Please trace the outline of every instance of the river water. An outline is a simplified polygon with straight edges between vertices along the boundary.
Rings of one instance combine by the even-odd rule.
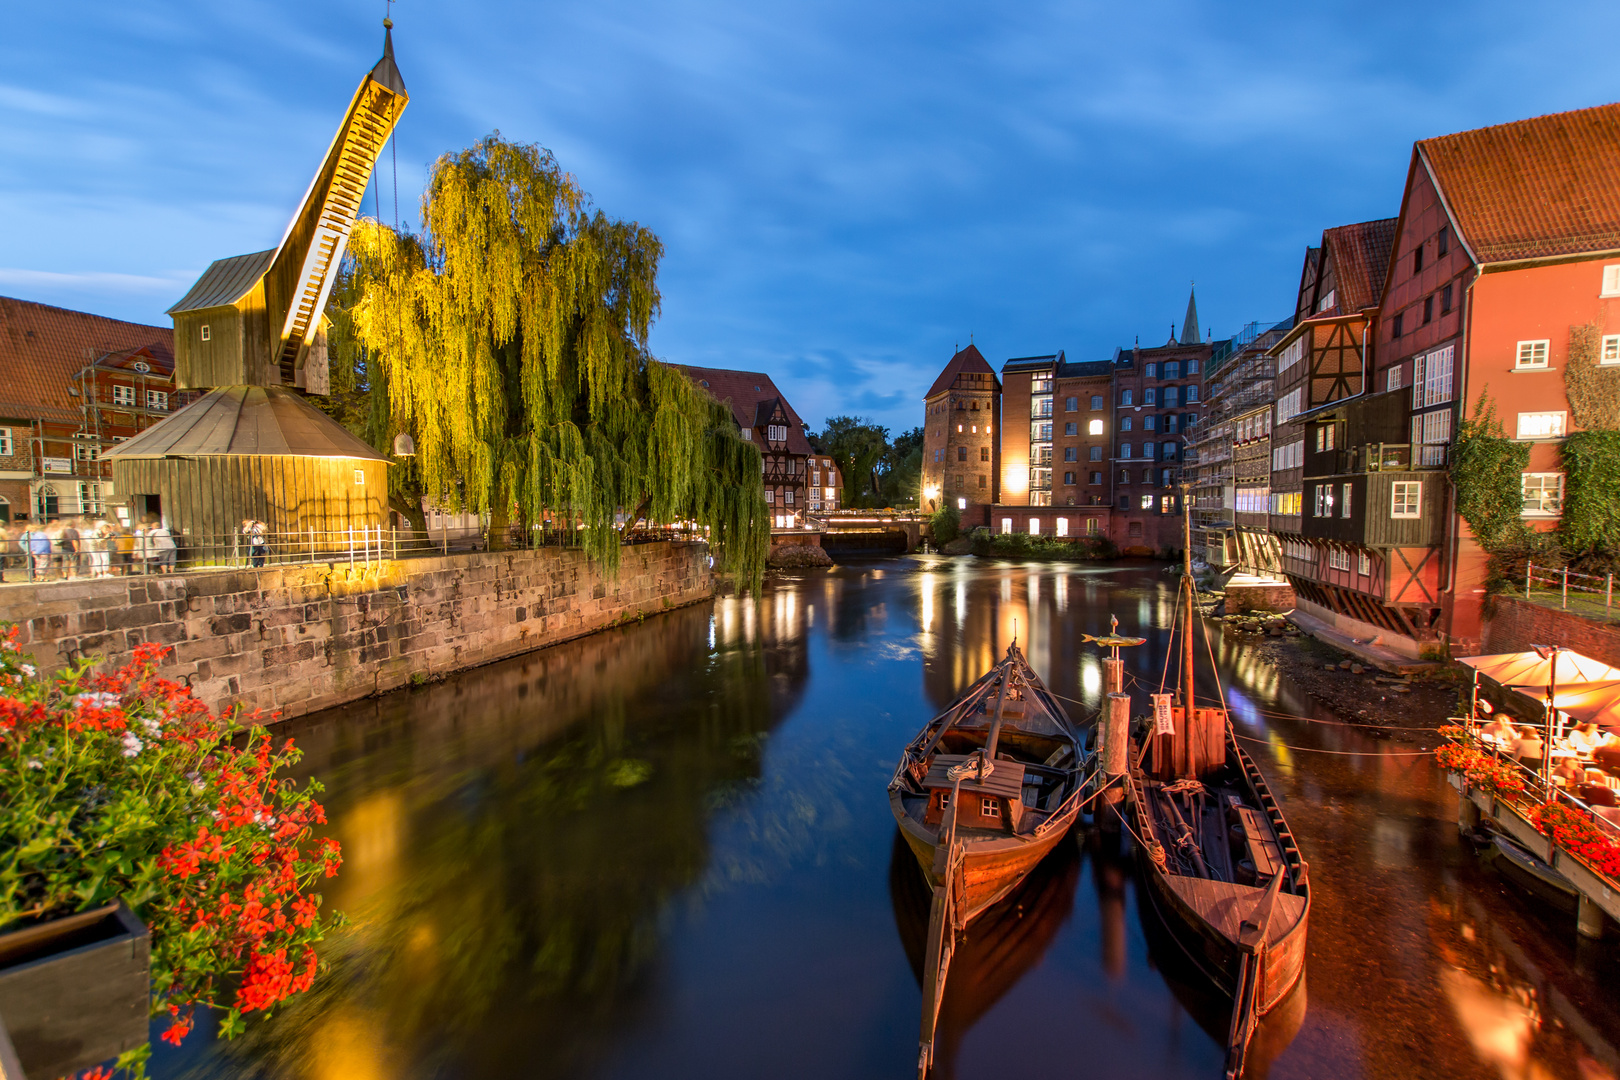
[[[1126,654],[1131,689],[1158,688],[1173,618],[1176,580],[1151,563],[1077,567],[921,557],[850,566],[772,584],[758,602],[728,598],[290,724],[347,858],[325,899],[350,920],[328,943],[318,986],[233,1043],[212,1043],[201,1030],[178,1052],[159,1046],[153,1076],[310,1078],[897,1078],[915,1075],[920,994],[916,964],[927,919],[927,893],[889,814],[885,786],[904,743],[1018,638],[1040,675],[1085,718],[1101,693],[1100,653],[1080,637],[1107,631],[1109,614],[1150,643]],[[1476,861],[1456,836],[1456,798],[1416,741],[1378,738],[1336,720],[1214,623],[1211,632],[1238,731],[1270,779],[1310,864],[1314,896],[1305,989],[1261,1028],[1249,1077],[1613,1078],[1620,1074],[1620,969],[1612,943],[1577,943],[1572,918],[1537,906]],[[971,928],[946,993],[938,1076],[1217,1077],[1221,1074],[1228,1007],[1188,971],[1141,903],[1129,841],[1079,828],[992,922]]]

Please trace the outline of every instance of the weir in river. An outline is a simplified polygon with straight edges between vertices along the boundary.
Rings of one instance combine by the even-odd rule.
[[[1103,692],[1102,653],[1080,637],[1108,632],[1110,614],[1149,643],[1126,653],[1126,682],[1139,715],[1163,676],[1177,581],[1157,564],[1018,564],[916,556],[772,581],[758,601],[728,597],[409,690],[290,722],[347,858],[326,896],[351,922],[323,948],[332,977],[238,1042],[157,1046],[154,1077],[896,1077],[914,1074],[925,886],[897,836],[884,789],[906,740],[1001,655],[1015,630],[1034,668],[1079,718],[1091,718]],[[1389,739],[1344,723],[1211,622],[1237,733],[1263,766],[1309,861],[1315,895],[1304,991],[1256,1035],[1250,1077],[1613,1077],[1620,1074],[1615,945],[1577,940],[1572,921],[1517,894],[1458,841],[1455,797],[1425,751],[1435,738]],[[941,1014],[940,1076],[1219,1077],[1228,1008],[1161,936],[1141,895],[1129,838],[1078,829],[961,951]]]

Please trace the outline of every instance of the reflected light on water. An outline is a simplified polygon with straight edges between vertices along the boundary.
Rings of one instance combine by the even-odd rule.
[[[1090,701],[1100,699],[1103,687],[1103,678],[1101,670],[1101,664],[1097,654],[1089,653],[1083,654],[1080,661],[1080,675],[1085,698]]]
[[[320,1080],[381,1080],[396,1075],[397,1071],[388,1064],[389,1050],[373,1016],[356,1009],[344,1009],[333,1014],[322,1022],[312,1040],[312,1075]]]
[[[1068,604],[1068,575],[1064,573],[1058,573],[1054,579],[1054,601],[1056,609],[1059,613],[1066,613]]]
[[[403,800],[396,791],[389,789],[370,795],[340,819],[338,831],[343,848],[344,863],[341,884],[345,904],[354,905],[367,898],[382,894],[394,884],[398,871],[401,817],[404,812]]]
[[[1534,1025],[1534,1016],[1531,1010],[1517,1000],[1495,991],[1483,981],[1454,967],[1441,971],[1441,982],[1459,1022],[1478,1055],[1498,1068],[1504,1077],[1542,1077],[1550,1075],[1537,1064],[1529,1062],[1529,1051]],[[1526,1071],[1526,1064],[1537,1065],[1530,1072]]]

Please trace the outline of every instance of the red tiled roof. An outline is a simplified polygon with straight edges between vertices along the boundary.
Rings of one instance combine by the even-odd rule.
[[[1416,149],[1425,157],[1467,243],[1482,263],[1620,249],[1620,104],[1609,104],[1535,118],[1419,141]]]
[[[959,374],[966,372],[991,374],[994,380],[995,371],[973,344],[968,349],[958,351],[948,363],[935,382],[925,395],[925,401],[949,389]]]
[[[0,416],[18,419],[78,420],[81,416],[78,400],[67,393],[71,381],[88,364],[109,354],[150,346],[154,361],[161,359],[165,375],[173,366],[173,328],[133,323],[7,297],[0,297]]]
[[[779,399],[789,418],[788,453],[806,455],[813,453],[806,436],[805,425],[788,400],[774,385],[769,377],[761,373],[697,367],[673,364],[705,389],[717,400],[730,406],[740,427],[754,430],[760,404]]]
[[[1327,229],[1323,235],[1323,245],[1331,250],[1334,261],[1337,308],[1347,313],[1353,313],[1379,304],[1394,244],[1398,218],[1387,218]]]

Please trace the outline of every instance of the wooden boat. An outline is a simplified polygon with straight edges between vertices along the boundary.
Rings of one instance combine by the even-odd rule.
[[[1524,891],[1566,914],[1576,914],[1580,895],[1575,887],[1551,866],[1502,833],[1491,830],[1483,852],[1484,860],[1494,866],[1500,874]]]
[[[1303,974],[1310,901],[1307,867],[1277,802],[1258,767],[1236,741],[1225,708],[1197,708],[1194,700],[1195,638],[1198,634],[1196,595],[1189,561],[1183,564],[1181,707],[1157,709],[1171,730],[1157,725],[1134,755],[1126,788],[1149,896],[1169,932],[1200,970],[1234,1001],[1228,1036],[1227,1078],[1240,1077],[1257,1021],[1286,999]]]
[[[915,856],[933,893],[930,933],[926,950],[919,1076],[927,1074],[933,1059],[934,1031],[957,935],[977,916],[1009,894],[1067,833],[1080,812],[1087,770],[1092,760],[1065,711],[1037,676],[1014,641],[1003,660],[925,727],[904,751],[889,787],[890,805],[901,834]]]

